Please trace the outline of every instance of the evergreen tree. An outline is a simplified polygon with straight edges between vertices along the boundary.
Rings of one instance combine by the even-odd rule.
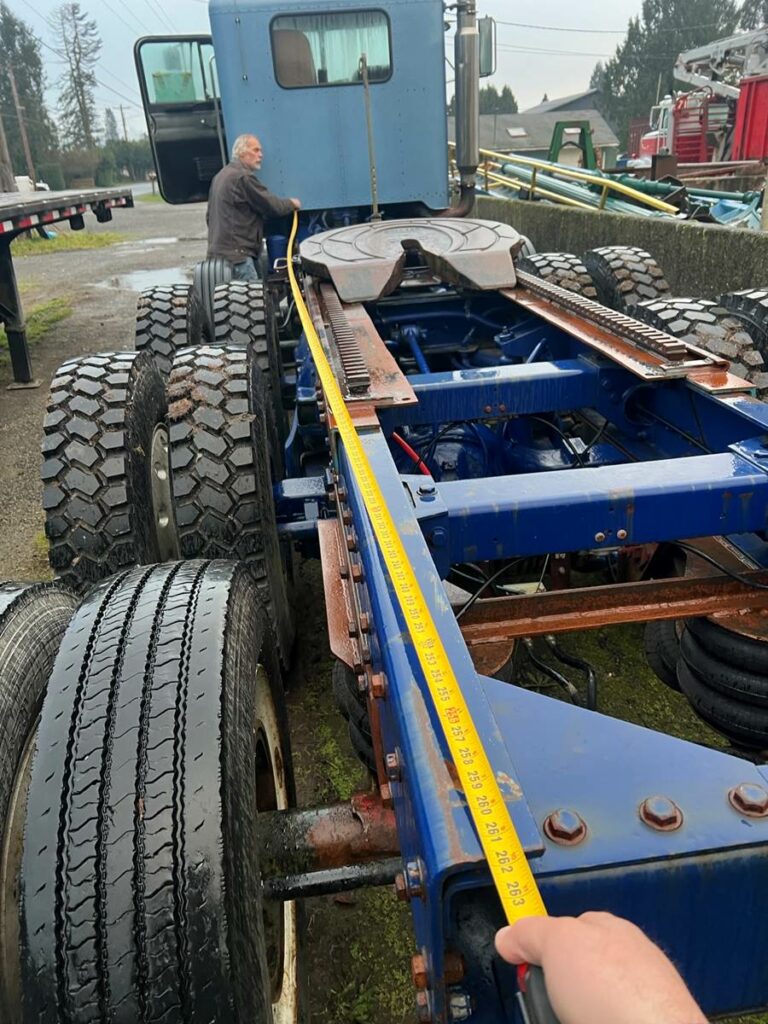
[[[549,98],[547,93],[545,92],[542,98],[541,103],[545,103],[549,101]]]
[[[511,88],[507,85],[502,87],[501,94],[492,84],[479,89],[479,114],[505,114],[518,112],[518,105]],[[448,116],[455,116],[456,112],[455,96],[452,96],[447,109]]]
[[[605,68],[602,61],[598,61],[593,70],[589,83],[589,88],[603,91],[604,87],[605,72]]]
[[[101,48],[96,22],[81,11],[79,3],[69,2],[57,7],[50,22],[60,42],[65,63],[65,70],[59,81],[60,91],[59,95],[60,127],[66,145],[73,148],[82,147],[89,149],[95,146],[98,132],[96,107],[94,95],[96,84],[95,68]]]
[[[119,140],[120,136],[115,115],[111,108],[106,108],[104,118],[104,136],[106,144]]]
[[[57,148],[56,128],[47,110],[44,99],[45,77],[40,42],[25,23],[12,13],[6,3],[0,1],[0,50],[2,54],[0,61],[0,106],[13,168],[20,173],[26,166],[18,120],[8,76],[1,68],[4,63],[12,66],[23,114],[33,160],[36,165]]]
[[[734,0],[644,0],[640,15],[629,21],[626,37],[602,70],[602,86],[606,117],[617,132],[624,147],[627,143],[628,127],[631,118],[647,115],[658,94],[664,95],[680,89],[682,85],[674,80],[673,69],[678,53],[732,33],[738,24],[739,11]],[[601,74],[596,65],[592,81]]]
[[[740,27],[746,30],[751,30],[762,26],[768,24],[768,0],[744,0],[740,12]]]

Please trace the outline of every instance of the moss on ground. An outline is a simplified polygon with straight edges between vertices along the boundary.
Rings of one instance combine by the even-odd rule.
[[[26,322],[28,343],[33,344],[38,341],[44,336],[59,322],[70,316],[73,312],[70,298],[65,296],[53,298],[34,307],[27,315]],[[8,342],[4,327],[0,324],[0,365],[4,365],[9,361]]]
[[[134,196],[135,202],[152,203],[165,203],[165,201],[159,193],[153,193],[144,193]]]
[[[111,231],[96,232],[63,230],[53,238],[47,239],[36,237],[30,239],[21,237],[16,239],[12,244],[12,253],[13,257],[44,255],[50,253],[77,250],[97,249],[111,246],[125,241],[127,237],[123,234]]]

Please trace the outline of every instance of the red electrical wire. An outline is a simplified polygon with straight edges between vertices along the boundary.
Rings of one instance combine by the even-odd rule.
[[[393,441],[400,446],[403,451],[416,463],[417,467],[423,475],[431,476],[430,470],[428,469],[420,455],[396,432],[392,432],[391,437]]]

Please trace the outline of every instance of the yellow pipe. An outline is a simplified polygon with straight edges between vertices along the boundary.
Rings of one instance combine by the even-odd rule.
[[[567,197],[561,196],[537,185],[537,195],[548,198],[557,203],[588,210],[594,209],[592,205]],[[489,171],[487,176],[496,183],[515,188],[519,191],[524,188],[530,188],[529,183],[516,179],[509,178]]]

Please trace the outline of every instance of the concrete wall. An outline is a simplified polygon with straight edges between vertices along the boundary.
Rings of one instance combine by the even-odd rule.
[[[580,255],[589,248],[608,245],[633,245],[646,249],[657,259],[669,281],[673,295],[715,298],[725,291],[754,287],[768,288],[768,233],[672,220],[572,209],[551,204],[479,197],[473,213],[475,217],[508,223],[529,237],[539,252],[566,251]]]

